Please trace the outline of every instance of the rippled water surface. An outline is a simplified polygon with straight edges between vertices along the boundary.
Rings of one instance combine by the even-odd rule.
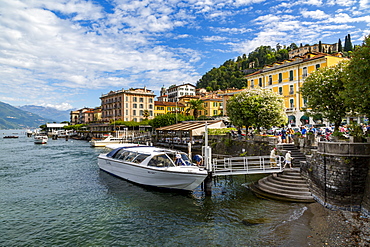
[[[259,199],[242,185],[256,180],[262,176],[239,176],[231,178],[218,178],[213,187],[212,196],[205,196],[200,187],[192,193],[181,193],[155,190],[130,183],[100,171],[97,164],[97,155],[108,150],[101,148],[91,148],[88,142],[73,140],[51,140],[45,145],[37,145],[20,130],[1,130],[0,151],[0,246],[290,246],[300,241],[291,236],[307,229],[303,221],[299,221],[306,208],[305,204],[286,203]],[[260,219],[261,224],[255,225],[242,224],[244,219]],[[19,135],[19,139],[2,139],[4,135]]]

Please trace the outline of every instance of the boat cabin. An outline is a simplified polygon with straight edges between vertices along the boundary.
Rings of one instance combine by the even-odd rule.
[[[175,151],[163,149],[157,149],[153,148],[150,152],[140,152],[142,148],[135,147],[135,149],[129,148],[119,148],[108,153],[107,156],[108,157],[126,162],[128,162],[145,165],[153,167],[160,167],[158,168],[167,167],[172,167],[184,165],[189,166],[193,165],[186,154],[182,152]],[[151,147],[144,147],[147,149]]]

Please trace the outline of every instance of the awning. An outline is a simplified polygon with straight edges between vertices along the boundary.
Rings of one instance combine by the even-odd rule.
[[[187,131],[191,132],[192,136],[198,136],[203,135],[205,128],[205,126],[206,122],[207,122],[207,126],[209,129],[213,129],[226,128],[226,127],[222,120],[209,120],[211,121],[186,121],[176,124],[168,126],[162,127],[155,129],[158,131]]]
[[[302,120],[309,120],[309,117],[305,115],[304,115],[299,119]]]
[[[289,122],[291,120],[295,121],[296,117],[294,115],[291,115],[289,116],[288,117]]]

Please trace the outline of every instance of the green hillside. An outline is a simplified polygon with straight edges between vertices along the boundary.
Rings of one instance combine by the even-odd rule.
[[[3,102],[0,102],[0,129],[8,129],[31,128],[35,128],[47,122],[51,122],[49,121],[51,120],[45,119],[35,114],[21,110],[17,108]]]

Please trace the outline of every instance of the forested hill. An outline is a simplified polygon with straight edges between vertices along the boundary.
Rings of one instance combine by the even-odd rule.
[[[30,112],[24,111],[17,108],[8,104],[1,102],[0,103],[0,129],[8,129],[31,128],[36,128],[43,124],[44,124],[50,120],[41,117],[37,115]]]
[[[269,46],[261,46],[257,48],[247,56],[244,54],[240,56],[235,60],[231,59],[226,61],[224,64],[217,68],[212,69],[204,75],[202,77],[197,83],[196,88],[205,88],[209,91],[231,88],[241,88],[245,86],[245,75],[253,72],[257,69],[261,68],[267,64],[271,64],[277,61],[281,61],[285,60],[289,58],[288,52],[292,49],[299,48],[293,43],[288,47],[283,47],[278,44],[276,48],[273,48]],[[249,68],[249,63],[253,63],[254,70]]]

